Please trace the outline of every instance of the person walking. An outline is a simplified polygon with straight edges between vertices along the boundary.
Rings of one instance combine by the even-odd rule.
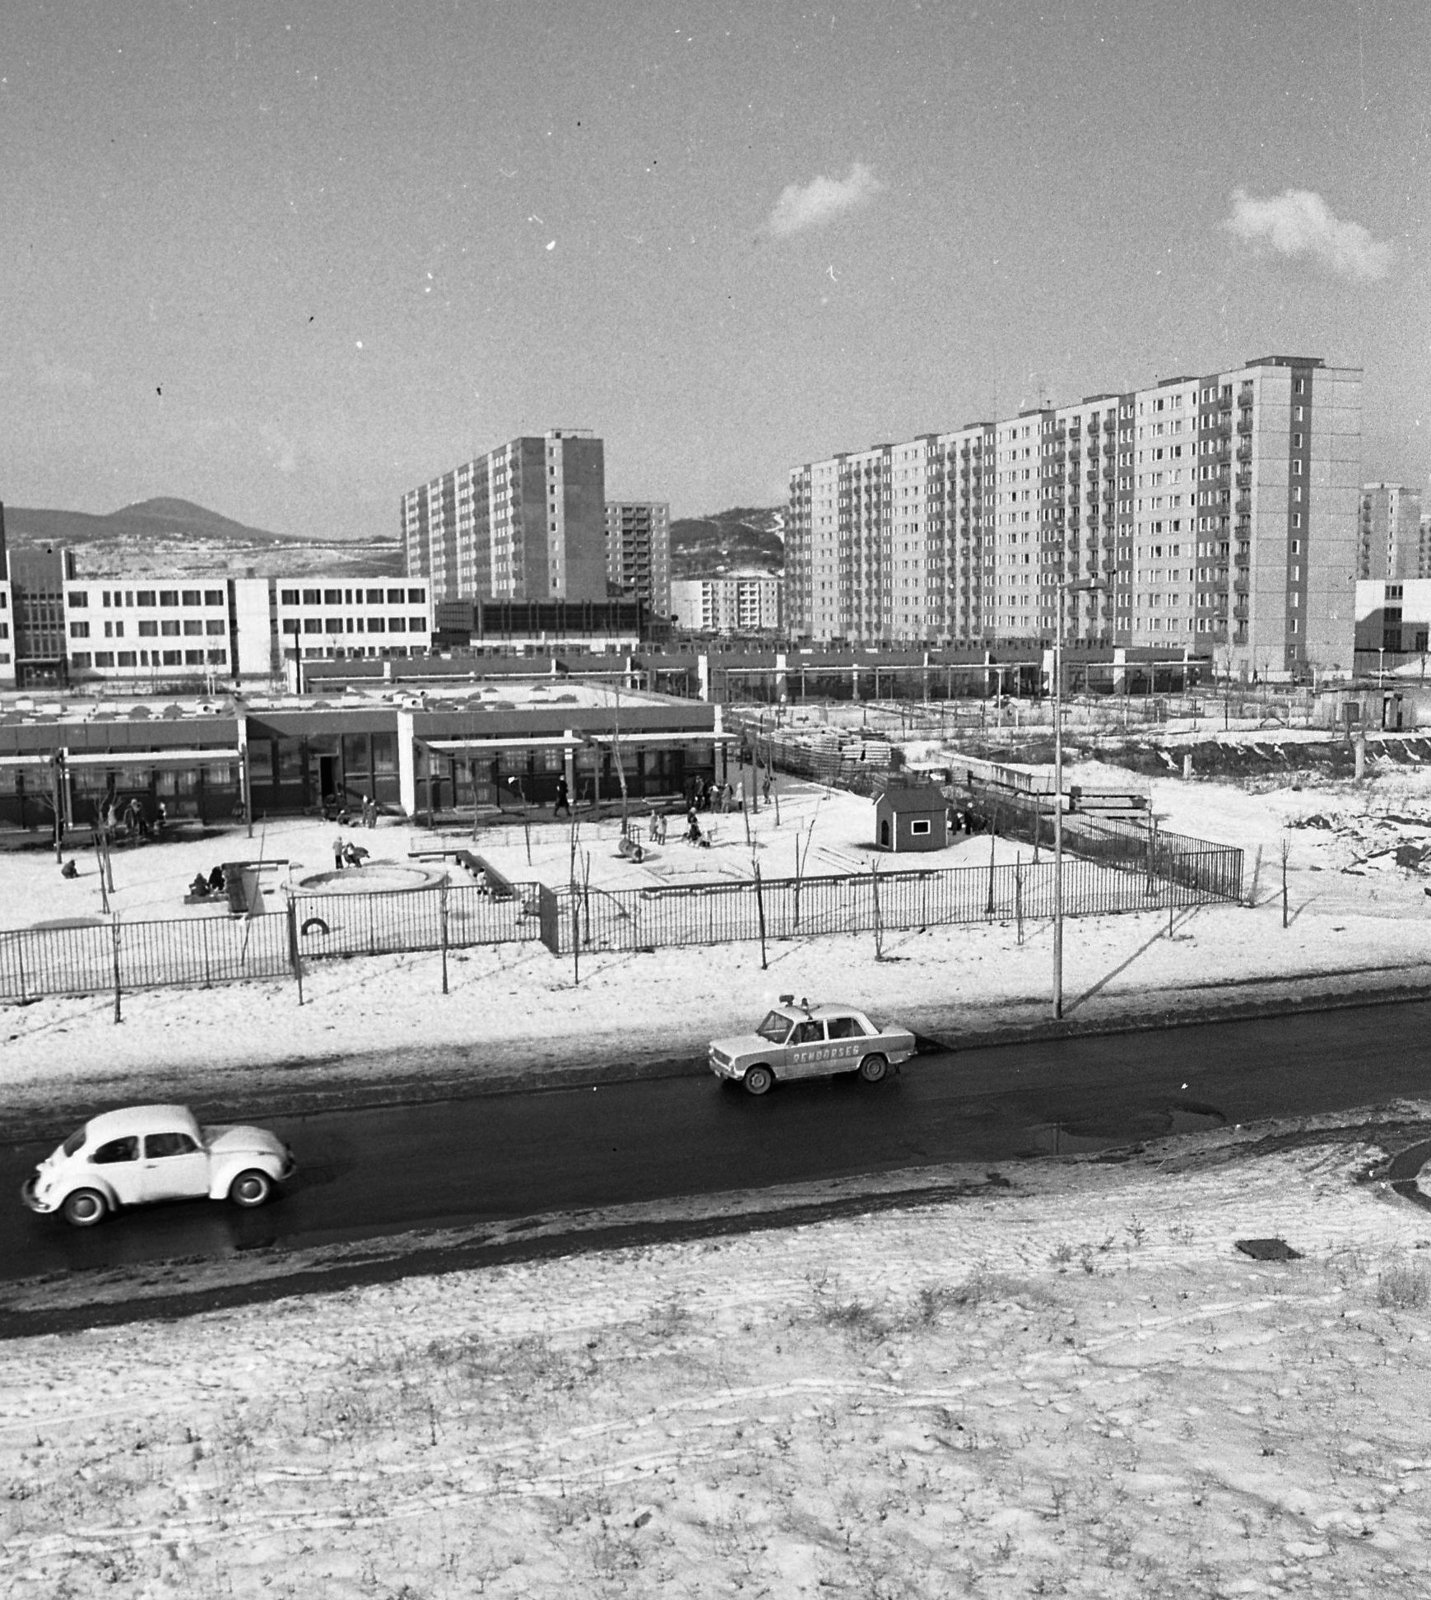
[[[570,818],[572,814],[569,799],[569,788],[565,775],[563,774],[558,776],[556,784],[556,796],[553,808],[553,818],[563,812]]]
[[[333,845],[334,865],[336,870],[342,870],[345,864],[345,843],[340,833],[334,838]]]

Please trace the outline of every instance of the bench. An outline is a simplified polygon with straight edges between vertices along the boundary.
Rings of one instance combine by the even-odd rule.
[[[487,890],[494,899],[512,899],[517,897],[517,888],[506,876],[479,855],[468,849],[455,851],[455,859],[474,877],[484,875]]]

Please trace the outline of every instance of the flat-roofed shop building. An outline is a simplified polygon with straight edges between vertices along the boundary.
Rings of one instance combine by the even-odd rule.
[[[58,796],[65,823],[89,828],[106,809],[136,799],[151,822],[161,801],[170,819],[224,820],[310,812],[332,799],[354,807],[371,796],[385,812],[425,820],[553,804],[562,777],[574,799],[584,802],[680,796],[689,777],[713,778],[725,743],[720,707],[619,688],[619,663],[607,681],[519,683],[494,679],[486,689],[423,707],[383,702],[339,706],[289,705],[241,707],[225,715],[155,715],[146,705],[102,718],[30,713],[22,720],[0,719],[0,821],[35,830],[52,826],[52,796]]]
[[[1358,560],[1361,434],[1359,369],[1329,369],[1319,358],[1273,355],[1226,372],[1166,379],[1151,387],[1028,412],[810,463],[792,470],[786,521],[785,621],[790,634],[820,642],[983,642],[1054,637],[1062,594],[1068,639],[1131,647],[1190,648],[1240,673],[1297,673],[1311,667],[1350,669],[1353,643],[1352,584]],[[1098,587],[1069,594],[1073,583]]]

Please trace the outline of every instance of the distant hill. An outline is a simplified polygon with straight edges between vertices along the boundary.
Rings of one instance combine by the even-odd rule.
[[[675,519],[671,525],[672,577],[679,578],[714,576],[734,570],[752,570],[774,573],[784,570],[783,534],[784,514],[781,508],[737,507],[704,517]]]
[[[87,577],[173,573],[223,573],[240,577],[252,569],[257,576],[301,576],[312,572],[365,576],[400,572],[403,557],[398,536],[347,543],[335,541],[317,542],[253,528],[186,500],[160,497],[127,506],[109,514],[97,514],[6,505],[5,514],[6,539],[12,549],[57,545],[74,551],[78,573]]]

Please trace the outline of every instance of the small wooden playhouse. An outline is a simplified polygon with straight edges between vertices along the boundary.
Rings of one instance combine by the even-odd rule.
[[[947,802],[941,790],[933,785],[890,786],[875,801],[875,842],[878,848],[893,852],[941,850],[948,844]]]

